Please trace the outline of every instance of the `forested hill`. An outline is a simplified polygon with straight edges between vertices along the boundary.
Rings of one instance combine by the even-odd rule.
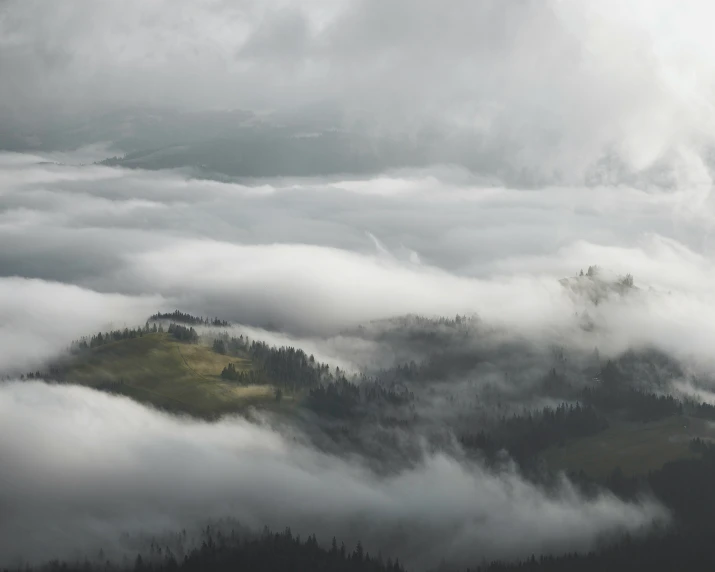
[[[226,535],[211,532],[210,527],[203,534],[204,539],[201,545],[185,554],[178,554],[170,547],[152,543],[150,552],[136,555],[134,562],[125,566],[117,566],[107,562],[94,563],[86,562],[78,563],[54,562],[36,569],[43,572],[90,572],[112,570],[124,570],[138,572],[165,572],[174,571],[197,572],[227,572],[231,571],[270,572],[405,572],[399,561],[371,555],[358,543],[351,551],[333,538],[330,549],[321,547],[315,536],[310,536],[303,541],[299,536],[294,536],[288,528],[282,533],[272,533],[267,529],[258,537],[243,538],[235,534]],[[23,572],[32,572],[33,568],[23,567]]]
[[[505,453],[515,461],[523,476],[547,488],[565,471],[585,496],[603,488],[628,501],[646,494],[655,498],[672,512],[672,525],[655,536],[622,540],[589,555],[548,556],[515,563],[484,564],[481,570],[634,570],[711,569],[715,535],[710,524],[715,511],[715,427],[715,407],[669,395],[666,384],[640,384],[644,360],[667,375],[680,373],[676,364],[657,359],[658,355],[629,353],[601,362],[589,385],[580,388],[554,369],[534,386],[538,392],[568,399],[546,406],[507,413],[499,407],[500,396],[479,395],[476,405],[454,404],[455,378],[430,376],[437,360],[399,365],[374,377],[349,375],[294,347],[277,347],[230,332],[225,322],[178,313],[156,314],[141,327],[95,333],[74,342],[68,355],[46,370],[26,374],[25,379],[44,378],[59,383],[74,383],[124,395],[162,409],[209,419],[255,407],[268,409],[309,437],[315,447],[337,455],[358,455],[384,472],[409,466],[424,449],[424,440],[455,458],[471,457],[475,462],[496,466],[503,461]],[[314,537],[301,541],[287,533],[240,539],[209,536],[201,547],[181,557],[165,548],[143,556],[128,568],[138,570],[351,570],[398,571],[400,565],[366,555],[359,545],[350,553],[338,544],[321,549]],[[449,340],[449,329],[464,329],[466,321],[461,318],[438,324]],[[498,411],[485,422],[478,413],[487,405]],[[79,569],[56,564],[53,570]],[[421,329],[429,329],[429,323],[418,323]],[[435,400],[438,391],[448,398]]]
[[[164,313],[158,312],[149,318],[149,322],[157,322],[162,321],[193,325],[221,327],[230,327],[230,322],[215,317],[212,319],[193,316],[187,313],[183,313],[178,310],[176,310],[170,313]]]
[[[73,383],[124,395],[164,410],[213,419],[225,414],[245,411],[247,407],[258,406],[286,412],[300,404],[333,416],[353,415],[362,407],[379,401],[396,404],[408,401],[410,396],[363,377],[349,379],[340,369],[318,361],[301,349],[289,346],[275,347],[262,341],[228,334],[228,322],[217,318],[210,320],[177,311],[170,314],[155,313],[143,326],[95,333],[72,342],[69,354],[39,370],[22,374],[21,379],[42,379],[60,383]]]
[[[693,438],[715,438],[707,423],[715,418],[715,406],[683,400],[633,383],[634,377],[644,370],[640,357],[629,354],[602,363],[591,385],[580,389],[555,368],[534,388],[551,397],[555,405],[505,414],[501,408],[501,396],[490,397],[486,390],[470,397],[472,407],[456,392],[460,386],[434,370],[450,361],[453,374],[465,375],[486,356],[458,345],[450,331],[479,326],[462,317],[446,320],[413,319],[403,325],[408,329],[418,327],[417,332],[439,331],[445,340],[419,337],[419,341],[435,344],[437,358],[428,357],[420,364],[400,364],[373,377],[347,375],[295,347],[276,347],[240,334],[232,336],[225,320],[197,317],[177,310],[169,314],[156,313],[141,327],[95,333],[74,342],[69,355],[42,371],[28,372],[24,378],[41,378],[63,383],[74,383],[124,395],[159,408],[210,419],[256,406],[291,416],[298,408],[310,410],[326,435],[342,449],[356,447],[362,451],[372,446],[377,428],[403,427],[423,436],[434,432],[438,440],[446,426],[467,452],[488,459],[497,458],[504,449],[526,469],[544,461],[552,468],[580,472],[602,479],[619,466],[627,475],[659,468],[668,461],[693,456],[688,444]],[[432,406],[437,389],[448,397],[436,412]],[[676,366],[660,360],[658,369],[678,373]],[[458,351],[450,353],[442,350],[443,341]],[[401,451],[383,452],[398,459]],[[646,355],[649,364],[659,356]]]

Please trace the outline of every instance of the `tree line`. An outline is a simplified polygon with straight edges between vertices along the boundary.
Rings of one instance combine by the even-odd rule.
[[[328,364],[318,362],[313,355],[309,355],[299,348],[283,346],[275,347],[261,341],[252,341],[242,335],[237,338],[220,337],[214,340],[211,348],[218,353],[246,358],[251,361],[251,368],[245,370],[234,363],[226,364],[221,373],[223,379],[245,385],[270,383],[283,390],[308,391],[307,405],[315,411],[338,417],[349,417],[362,405],[373,404],[402,405],[413,400],[415,395],[405,390],[399,390],[387,386],[376,379],[363,376],[355,383],[337,366],[333,371]]]
[[[193,327],[188,327],[177,324],[171,323],[168,327],[168,333],[178,340],[190,343],[198,343],[199,339],[199,335]]]
[[[500,418],[490,430],[482,429],[475,432],[464,431],[458,439],[468,451],[478,451],[488,459],[494,458],[501,450],[505,450],[522,465],[529,464],[539,452],[551,446],[563,444],[567,440],[596,434],[609,427],[608,418],[615,418],[638,422],[651,422],[672,416],[686,414],[709,419],[715,419],[715,406],[688,401],[682,401],[670,395],[641,390],[631,386],[629,377],[613,361],[608,361],[599,371],[596,384],[585,388],[576,394],[577,403],[569,405],[565,403],[555,408],[548,407],[536,412],[528,412]]]
[[[146,334],[151,333],[164,332],[163,326],[155,324],[151,325],[147,322],[144,327],[118,329],[106,332],[99,332],[89,337],[85,336],[71,343],[70,350],[73,353],[96,348],[114,342],[142,337]]]
[[[121,566],[107,561],[99,563],[71,563],[55,561],[36,569],[45,572],[88,572],[114,570],[122,570],[138,572],[225,572],[241,570],[258,572],[405,572],[399,561],[371,555],[364,550],[360,541],[351,552],[333,538],[330,548],[321,547],[314,534],[303,540],[288,529],[281,533],[274,533],[266,528],[261,535],[240,536],[233,532],[229,534],[215,533],[208,526],[203,534],[204,538],[200,546],[181,556],[174,553],[170,546],[160,546],[152,543],[150,553],[136,556],[133,565]],[[33,568],[23,567],[22,571],[31,572]]]
[[[150,333],[164,333],[164,325],[155,323],[151,324],[148,320],[143,327],[119,329],[107,332],[100,332],[89,337],[84,337],[71,343],[70,349],[72,353],[75,353],[92,349],[111,343],[124,340],[139,338]],[[193,343],[198,342],[199,338],[198,334],[193,327],[186,327],[179,324],[171,323],[168,327],[168,333],[178,340]]]
[[[671,395],[658,394],[627,387],[609,386],[611,387],[598,386],[584,388],[581,394],[582,401],[603,411],[613,414],[621,414],[626,420],[641,422],[651,422],[675,415],[683,414],[683,405],[679,400]]]
[[[533,459],[536,454],[553,445],[562,444],[565,440],[593,435],[608,428],[608,422],[593,406],[586,404],[567,404],[563,403],[555,408],[546,407],[537,412],[527,412],[521,415],[514,415],[510,417],[503,417],[493,430],[462,434],[460,438],[461,444],[468,450],[478,450],[489,459],[494,458],[502,450],[506,450],[514,459],[523,464]]]
[[[249,359],[252,363],[251,370],[243,370],[230,362],[221,372],[221,378],[243,384],[262,384],[271,383],[293,391],[308,389],[344,376],[338,367],[332,373],[329,365],[315,361],[314,355],[308,355],[301,349],[287,346],[275,347],[261,341],[256,341],[242,335],[238,337],[223,336],[214,340],[212,348],[219,353]]]
[[[168,313],[163,313],[157,312],[149,318],[149,321],[172,321],[176,323],[181,323],[191,325],[223,327],[230,327],[230,322],[215,317],[212,319],[193,316],[187,313],[183,313],[176,309],[174,312]]]
[[[696,571],[715,570],[715,530],[711,527],[715,507],[715,446],[712,442],[696,439],[690,443],[696,457],[668,462],[661,468],[642,476],[625,476],[618,467],[600,486],[604,486],[624,500],[635,500],[646,491],[666,506],[673,514],[673,522],[663,529],[657,529],[646,536],[636,537],[626,535],[619,541],[588,553],[535,557],[513,563],[497,562],[472,569],[481,572],[556,572],[576,570],[588,572],[606,570],[615,572],[639,570],[654,572],[681,570]],[[584,487],[589,479],[581,473],[569,475],[578,486]]]
[[[358,384],[352,383],[343,377],[323,384],[310,390],[306,405],[317,413],[340,418],[350,418],[366,407],[372,405],[403,406],[414,400],[414,396],[411,392],[397,390],[393,387],[386,387],[378,381],[365,378]]]

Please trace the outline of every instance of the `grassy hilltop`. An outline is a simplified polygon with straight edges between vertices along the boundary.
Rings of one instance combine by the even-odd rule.
[[[111,342],[70,358],[58,368],[58,378],[63,381],[115,392],[169,411],[180,412],[208,418],[227,413],[240,411],[251,405],[275,403],[275,389],[271,384],[253,385],[239,385],[221,378],[221,370],[231,362],[238,370],[249,371],[253,366],[250,359],[220,354],[207,345],[182,342],[167,333],[149,333],[139,337]],[[291,395],[285,395],[281,401],[292,402]]]
[[[252,405],[293,415],[304,406],[315,415],[308,417],[342,445],[357,446],[361,434],[370,435],[375,427],[406,423],[421,430],[434,425],[428,408],[421,414],[415,412],[414,405],[425,397],[425,391],[434,381],[434,371],[428,368],[423,381],[412,379],[414,371],[401,367],[384,373],[383,379],[349,379],[296,348],[276,348],[259,341],[233,337],[220,329],[230,327],[229,322],[197,318],[177,311],[171,314],[155,314],[144,327],[106,332],[82,338],[73,344],[71,352],[50,368],[49,376],[39,372],[28,374],[28,378],[48,378],[63,383],[72,383],[120,394],[164,410],[212,420],[225,414],[245,412]],[[622,363],[609,362],[601,367],[597,384],[566,397],[584,406],[563,405],[502,419],[491,426],[483,426],[475,419],[473,425],[450,426],[465,448],[489,456],[505,449],[526,467],[537,457],[553,470],[582,472],[596,479],[605,479],[618,467],[624,475],[643,475],[675,460],[699,458],[700,453],[691,446],[694,439],[715,442],[715,407],[704,404],[694,404],[632,387],[625,357]],[[395,379],[411,387],[409,394],[393,389]],[[213,326],[212,334],[201,337],[193,327]]]

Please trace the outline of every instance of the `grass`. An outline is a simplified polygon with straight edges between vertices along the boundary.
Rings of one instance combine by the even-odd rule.
[[[553,468],[563,470],[583,471],[592,477],[603,478],[609,475],[616,467],[620,467],[625,475],[640,475],[659,468],[669,461],[696,456],[689,448],[690,441],[696,437],[707,439],[715,439],[715,425],[703,420],[680,416],[675,416],[654,422],[646,423],[615,423],[605,431],[596,435],[569,442],[562,446],[549,448],[541,456]]]
[[[250,360],[218,354],[208,346],[178,342],[166,333],[156,333],[133,339],[118,341],[93,349],[86,355],[74,357],[61,368],[61,378],[65,381],[120,393],[142,402],[175,412],[182,412],[201,417],[213,417],[226,413],[239,412],[252,405],[275,406],[274,393],[275,388],[269,385],[241,386],[222,379],[219,374],[228,363],[234,363],[239,370],[252,367]],[[284,401],[292,402],[289,395]]]

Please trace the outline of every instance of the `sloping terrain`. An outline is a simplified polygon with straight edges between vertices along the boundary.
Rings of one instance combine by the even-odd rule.
[[[226,355],[205,344],[182,341],[172,334],[159,331],[116,340],[96,347],[86,347],[70,356],[55,370],[58,381],[79,384],[120,394],[165,410],[210,419],[229,413],[239,413],[252,406],[282,410],[287,413],[309,393],[304,389],[295,389],[294,384],[281,382],[279,377],[265,377],[265,370],[253,363],[244,350],[232,350],[233,355]],[[656,421],[641,422],[625,421],[607,412],[608,428],[591,435],[577,436],[564,426],[560,429],[562,438],[538,454],[551,469],[582,472],[595,479],[605,478],[619,467],[625,475],[640,475],[659,468],[669,461],[699,456],[692,450],[691,441],[696,438],[715,440],[715,426],[711,422],[682,415],[667,415]],[[357,435],[373,422],[343,413],[344,402],[328,391],[325,403],[318,400],[320,415],[311,418],[315,424],[321,415]],[[237,372],[262,371],[264,376],[248,377],[258,382],[241,382],[223,378],[220,373],[231,363]],[[302,377],[301,371],[285,364],[287,369],[283,374],[289,379]],[[510,444],[501,444],[517,454],[523,443],[518,440]],[[276,401],[276,391],[280,386],[282,399]],[[279,380],[278,387],[270,382]]]
[[[709,441],[715,439],[715,425],[709,421],[683,416],[672,416],[657,421],[645,423],[615,423],[604,431],[595,435],[569,441],[561,446],[554,446],[543,452],[542,457],[551,468],[570,471],[583,471],[591,477],[600,478],[608,477],[617,467],[627,476],[643,475],[662,466],[669,461],[698,457],[691,447],[691,440],[698,438]]]
[[[140,337],[112,342],[73,356],[59,368],[59,380],[66,382],[75,383],[123,394],[137,400],[170,411],[187,413],[204,417],[212,417],[225,413],[240,411],[251,405],[274,403],[274,388],[269,385],[254,385],[244,386],[223,380],[220,376],[222,370],[228,363],[233,363],[237,369],[251,369],[250,360],[219,354],[206,345],[179,342],[166,333],[150,333]]]

